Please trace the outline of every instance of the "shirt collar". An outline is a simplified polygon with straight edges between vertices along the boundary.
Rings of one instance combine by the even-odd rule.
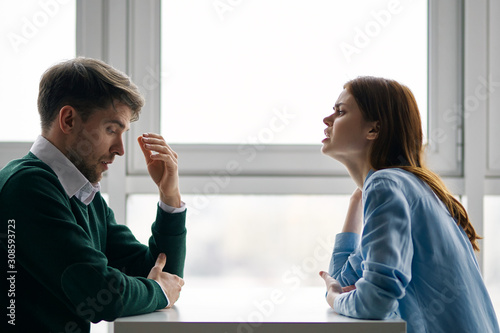
[[[366,182],[375,171],[376,170],[370,169],[366,177],[364,182],[366,183]]]
[[[74,196],[86,205],[89,205],[92,201],[95,195],[100,189],[100,184],[98,183],[93,185],[89,181],[76,167],[61,151],[45,138],[40,135],[35,141],[30,150],[35,156],[50,167],[54,171],[66,192],[70,198]]]
[[[370,169],[367,175],[364,180],[363,187],[363,193],[365,188],[365,187],[368,180],[373,174],[375,171],[374,169]],[[364,194],[363,195],[364,197]]]

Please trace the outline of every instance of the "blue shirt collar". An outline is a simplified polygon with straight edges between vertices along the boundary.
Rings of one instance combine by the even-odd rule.
[[[364,181],[365,184],[369,178],[375,171],[374,169],[370,169]]]

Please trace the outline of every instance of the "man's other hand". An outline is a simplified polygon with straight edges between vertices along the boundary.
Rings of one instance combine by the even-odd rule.
[[[157,281],[160,285],[167,296],[169,301],[167,308],[172,307],[179,297],[181,289],[184,284],[184,280],[176,275],[165,272],[162,271],[166,263],[167,258],[165,254],[161,253],[158,257],[156,261],[155,265],[151,270],[147,278]]]

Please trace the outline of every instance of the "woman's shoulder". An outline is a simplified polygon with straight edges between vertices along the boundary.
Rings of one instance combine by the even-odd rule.
[[[388,180],[396,182],[403,182],[408,181],[416,177],[411,173],[405,170],[398,168],[387,168],[385,169],[375,170],[371,170],[366,178],[366,182],[371,182],[379,180]]]
[[[405,192],[410,192],[418,193],[427,192],[427,186],[415,175],[408,171],[398,168],[386,168],[388,169],[375,170],[377,171],[371,170],[365,181],[364,190],[367,190],[373,187],[385,186],[401,190]]]

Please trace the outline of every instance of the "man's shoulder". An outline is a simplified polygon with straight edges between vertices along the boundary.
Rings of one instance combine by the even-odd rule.
[[[57,176],[49,166],[40,160],[34,155],[32,153],[28,153],[27,155],[19,159],[10,161],[5,167],[0,170],[0,192],[8,182],[15,182],[17,186],[28,185],[32,186],[38,184],[33,184],[33,178],[41,177],[41,178],[57,180]]]

